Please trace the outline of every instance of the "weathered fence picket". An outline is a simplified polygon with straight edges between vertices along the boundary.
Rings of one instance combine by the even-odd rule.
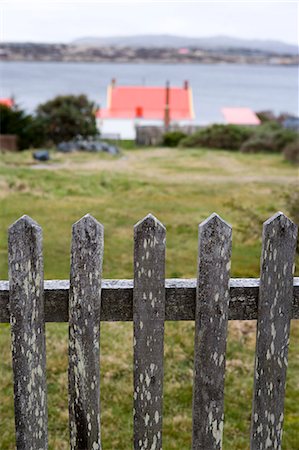
[[[73,225],[71,260],[70,293],[69,306],[69,405],[70,427],[70,442],[72,450],[96,450],[101,449],[100,418],[100,380],[99,357],[100,321],[101,299],[101,284],[104,237],[103,227],[91,216],[87,215]]]
[[[224,394],[225,361],[229,297],[230,264],[231,254],[231,240],[232,236],[231,227],[218,216],[214,214],[200,225],[199,231],[198,277],[197,282],[197,294],[195,322],[194,382],[193,389],[193,427],[192,450],[222,449]]]
[[[256,357],[251,432],[251,450],[281,449],[289,336],[291,319],[299,319],[299,278],[293,279],[293,266],[298,228],[280,212],[264,223],[261,265],[261,279],[230,279],[230,266],[232,239],[232,228],[215,213],[199,226],[198,280],[173,279],[165,280],[165,228],[154,216],[148,215],[134,226],[134,280],[102,280],[102,269],[104,242],[104,228],[92,216],[87,215],[73,225],[70,281],[43,281],[42,230],[31,218],[24,216],[9,228],[9,282],[0,280],[0,322],[11,322],[12,353],[14,380],[16,443],[18,450],[48,449],[47,417],[45,322],[69,322],[69,397],[70,445],[72,450],[101,450],[100,409],[100,321],[133,321],[134,373],[133,411],[134,431],[134,450],[162,450],[164,327],[165,320],[195,320],[192,449],[197,450],[221,450],[222,444],[225,360],[228,320],[257,319]]]
[[[153,215],[149,215],[134,226],[134,279],[133,302],[134,343],[134,450],[140,450],[153,449],[162,450],[162,419],[163,397],[163,368],[164,344],[165,296],[165,246],[166,232],[164,227]]]
[[[48,449],[47,424],[46,358],[44,307],[42,238],[42,231],[38,224],[28,217],[24,216],[10,227],[8,248],[9,256],[9,270],[12,354],[14,381],[14,400],[15,410],[16,444],[18,450],[31,449]]]
[[[293,293],[293,266],[295,254],[297,235],[296,225],[280,212],[279,213],[265,222],[263,230],[263,244],[261,261],[260,293],[259,298],[254,385],[251,438],[251,450],[268,449],[281,449],[282,432],[284,412],[284,405],[286,374],[288,362],[288,350]]]

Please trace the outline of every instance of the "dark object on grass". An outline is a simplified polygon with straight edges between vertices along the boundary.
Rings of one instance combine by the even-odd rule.
[[[68,153],[73,151],[76,149],[73,146],[72,141],[68,142],[62,142],[57,145],[57,151],[63,152],[64,153]]]
[[[114,155],[118,154],[120,152],[117,146],[110,144],[109,144],[105,142],[101,142],[101,150],[99,151],[103,151],[108,153]]]
[[[35,151],[33,154],[33,158],[38,161],[48,161],[50,158],[49,152],[46,150],[41,150],[39,151]]]

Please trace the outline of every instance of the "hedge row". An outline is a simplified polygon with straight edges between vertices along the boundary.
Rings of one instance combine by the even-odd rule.
[[[284,152],[286,158],[294,162],[298,162],[299,158],[299,146],[298,133],[292,130],[284,129],[280,124],[273,122],[268,123],[255,127],[215,124],[202,129],[188,136],[179,131],[169,132],[164,135],[164,145],[171,146],[178,146],[184,148],[196,148],[200,147],[232,150],[246,153],[267,152]]]

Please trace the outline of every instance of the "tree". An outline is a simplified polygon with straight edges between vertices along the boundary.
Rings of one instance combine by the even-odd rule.
[[[11,108],[4,105],[0,105],[0,134],[8,134],[17,135],[18,139],[18,148],[21,150],[33,147],[37,147],[44,144],[45,138],[43,123],[37,118],[31,115],[26,114],[25,112],[16,105]]]
[[[51,100],[38,106],[37,111],[37,116],[44,124],[47,136],[51,140],[56,143],[73,139],[75,136],[79,135],[86,137],[98,134],[95,117],[95,104],[89,100],[85,95],[73,96],[75,95],[69,95],[67,96],[58,96]]]

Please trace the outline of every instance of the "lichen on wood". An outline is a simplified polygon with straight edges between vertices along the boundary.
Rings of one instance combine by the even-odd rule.
[[[251,426],[251,450],[268,449],[281,449],[284,409],[285,388],[288,359],[288,349],[293,297],[293,277],[294,263],[297,235],[297,226],[282,213],[278,213],[264,223],[263,232],[263,242],[261,260],[261,273],[259,295],[255,366],[253,402]]]
[[[162,450],[163,386],[164,332],[165,310],[165,247],[166,231],[163,225],[152,215],[149,215],[135,225],[134,232],[134,287],[133,291],[134,355],[134,450]]]
[[[232,228],[215,213],[199,225],[198,275],[197,282],[197,292],[195,320],[194,371],[193,402],[193,419],[192,450],[221,449],[224,417],[224,387],[228,315],[229,305],[230,273],[232,238]]]
[[[12,347],[12,357],[14,380],[14,395],[16,438],[16,445],[18,450],[31,449],[41,449],[46,450],[48,446],[47,425],[47,403],[46,370],[45,325],[44,314],[44,293],[42,243],[42,231],[39,225],[27,216],[23,216],[9,228],[9,243],[8,241],[10,290],[9,297]]]
[[[103,226],[90,215],[87,215],[73,225],[69,306],[69,402],[70,424],[70,444],[72,450],[101,450],[100,413],[100,349],[101,282],[104,241],[104,233]]]

